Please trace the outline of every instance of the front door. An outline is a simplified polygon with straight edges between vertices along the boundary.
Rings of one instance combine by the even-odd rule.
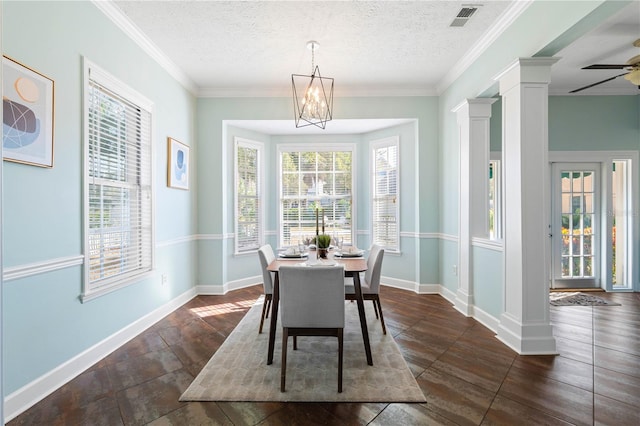
[[[553,205],[552,210],[552,271],[551,288],[600,288],[599,276],[600,254],[599,233],[600,216],[599,199],[599,171],[602,166],[598,163],[553,163],[552,170]]]

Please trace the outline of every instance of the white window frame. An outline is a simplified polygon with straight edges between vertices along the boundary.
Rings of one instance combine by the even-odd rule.
[[[372,244],[379,244],[383,246],[386,252],[400,253],[400,231],[401,227],[400,212],[400,205],[401,183],[400,175],[401,171],[400,167],[401,161],[401,157],[399,136],[393,136],[384,139],[376,140],[371,142],[370,158],[371,176],[370,184],[371,204],[371,238]],[[378,196],[376,192],[377,189],[376,178],[378,171],[376,167],[376,154],[378,150],[390,147],[395,147],[397,151],[397,164],[395,169],[396,173],[396,190],[394,202],[395,208],[396,233],[393,237],[393,244],[384,244],[378,240],[376,233],[376,223],[378,220],[375,216],[376,212],[375,205]]]
[[[334,152],[338,151],[343,152],[347,151],[351,152],[352,157],[351,178],[351,238],[352,244],[356,246],[356,226],[357,208],[356,204],[357,198],[355,180],[357,173],[357,167],[356,160],[357,158],[356,145],[351,143],[340,144],[322,143],[316,143],[312,144],[279,144],[277,153],[278,157],[278,172],[277,177],[278,199],[278,205],[277,209],[278,215],[278,227],[277,231],[278,237],[278,245],[283,239],[282,232],[283,228],[282,195],[282,152]]]
[[[84,224],[84,270],[83,291],[80,299],[85,302],[139,281],[151,275],[155,268],[155,219],[154,214],[155,176],[153,163],[154,155],[153,150],[154,104],[144,96],[112,76],[87,59],[83,57],[83,124],[84,150],[83,154],[84,166],[83,220]],[[144,200],[140,210],[145,216],[141,219],[143,238],[134,244],[140,248],[137,253],[142,262],[139,268],[118,273],[106,278],[91,281],[90,274],[90,197],[89,190],[91,184],[100,180],[90,176],[89,155],[90,151],[89,122],[90,95],[92,82],[105,90],[148,113],[147,133],[139,149],[144,155],[143,168],[138,175],[144,182],[137,185]],[[120,186],[130,186],[127,182],[121,182]],[[135,163],[135,168],[140,164]]]
[[[503,211],[502,200],[503,196],[502,177],[502,165],[501,152],[490,152],[490,164],[493,163],[494,179],[494,232],[493,237],[490,233],[489,223],[487,223],[487,237],[493,241],[501,241],[503,237]],[[487,194],[487,207],[489,204],[489,194]]]
[[[262,143],[241,138],[235,136],[234,141],[234,216],[235,236],[234,253],[237,255],[256,252],[259,247],[264,243],[264,186],[264,167],[263,163],[264,147]],[[257,246],[249,246],[245,247],[240,245],[239,230],[240,229],[238,212],[240,200],[240,195],[238,192],[239,176],[238,161],[238,148],[256,149],[257,153],[257,166],[256,175],[258,180],[256,198],[258,203],[257,222],[258,229]]]

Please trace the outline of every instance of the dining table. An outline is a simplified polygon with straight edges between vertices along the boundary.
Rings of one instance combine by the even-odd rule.
[[[336,256],[334,251],[330,251],[327,259],[315,259],[316,251],[310,251],[307,257],[293,258],[282,258],[278,257],[268,265],[267,270],[274,273],[270,323],[267,362],[268,365],[272,364],[274,352],[278,313],[279,299],[279,268],[283,265],[290,265],[298,263],[312,266],[305,266],[301,265],[301,267],[313,267],[312,263],[329,264],[343,264],[346,277],[352,277],[356,296],[356,300],[367,362],[368,365],[373,365],[372,357],[361,286],[360,273],[367,270],[367,264],[366,260],[363,256],[353,257],[342,257]]]

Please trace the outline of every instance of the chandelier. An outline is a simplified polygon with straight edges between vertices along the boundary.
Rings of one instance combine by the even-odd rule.
[[[332,120],[333,98],[333,90],[334,78],[321,77],[319,67],[315,65],[315,51],[319,46],[318,42],[314,41],[309,41],[306,46],[312,51],[312,60],[311,75],[306,75],[292,74],[292,84],[295,121],[296,127],[302,127],[314,125],[325,130],[326,122]]]

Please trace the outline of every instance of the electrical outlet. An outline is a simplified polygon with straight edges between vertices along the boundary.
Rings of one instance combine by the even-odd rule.
[[[452,269],[454,276],[457,276],[458,274],[458,270],[457,265],[454,264],[452,267]]]
[[[163,273],[161,276],[161,283],[163,286],[166,285],[168,278],[166,273]]]

